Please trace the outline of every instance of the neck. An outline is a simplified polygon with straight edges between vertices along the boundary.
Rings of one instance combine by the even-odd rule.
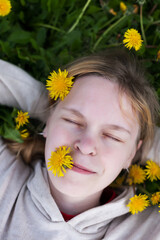
[[[85,197],[73,196],[67,195],[59,191],[53,186],[51,182],[50,181],[50,185],[51,193],[53,197],[61,212],[71,215],[76,215],[81,213],[94,207],[99,206],[99,202],[102,192],[99,192],[93,195],[88,196],[84,198]]]

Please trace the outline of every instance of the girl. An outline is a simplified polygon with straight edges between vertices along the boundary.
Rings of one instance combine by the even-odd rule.
[[[28,112],[32,116],[47,122],[43,132],[45,140],[45,164],[39,157],[33,163],[32,159],[37,151],[37,142],[31,143],[27,141],[20,147],[22,155],[18,156],[6,147],[17,149],[17,145],[5,144],[1,139],[0,156],[0,207],[1,211],[0,218],[0,239],[18,240],[57,239],[61,240],[90,239],[94,240],[101,239],[113,240],[118,239],[160,239],[159,226],[159,214],[156,208],[151,207],[137,215],[131,215],[126,205],[133,194],[132,188],[121,188],[116,192],[108,187],[120,173],[122,169],[127,169],[137,159],[146,160],[151,153],[147,155],[153,141],[154,128],[159,107],[155,94],[145,79],[144,74],[138,63],[123,50],[110,51],[97,55],[82,58],[74,62],[67,67],[68,77],[74,77],[73,86],[63,101],[59,99],[55,101],[50,99],[49,117],[44,110],[47,106],[46,92],[41,84],[16,67],[1,61],[1,91],[0,98],[1,103],[18,107]],[[73,161],[73,168],[67,168],[63,177],[55,176],[47,166],[52,153],[61,146],[70,147]],[[152,149],[152,158],[157,154],[159,140],[156,135],[156,143]],[[153,160],[159,161],[159,157]],[[30,155],[29,149],[33,150]],[[27,166],[26,161],[30,162]]]

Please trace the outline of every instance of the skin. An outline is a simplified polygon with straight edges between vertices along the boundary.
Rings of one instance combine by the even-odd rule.
[[[75,83],[70,92],[64,100],[60,102],[52,112],[47,122],[44,132],[44,137],[46,137],[45,156],[46,164],[51,155],[51,151],[60,146],[64,145],[72,148],[71,156],[73,157],[74,166],[72,170],[68,169],[64,177],[58,177],[53,175],[51,171],[48,172],[51,193],[60,209],[62,211],[68,214],[77,214],[93,207],[98,206],[101,195],[104,189],[117,177],[121,170],[129,167],[134,156],[141,144],[140,140],[137,145],[137,139],[139,132],[139,125],[131,106],[125,94],[122,95],[121,104],[123,108],[123,113],[119,103],[119,90],[118,85],[102,77],[93,75],[80,77]],[[130,117],[127,119],[125,112]]]

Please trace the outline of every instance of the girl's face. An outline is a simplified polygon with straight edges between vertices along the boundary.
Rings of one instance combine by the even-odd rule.
[[[51,151],[55,151],[55,148],[63,145],[71,147],[74,166],[71,170],[69,168],[64,176],[65,177],[58,177],[53,175],[51,171],[48,171],[51,184],[52,187],[64,194],[77,197],[85,197],[93,195],[100,194],[106,186],[113,182],[123,168],[128,168],[135,154],[140,143],[137,145],[137,139],[139,131],[139,124],[130,104],[126,96],[122,95],[120,108],[119,91],[117,84],[103,78],[103,77],[92,75],[80,77],[75,83],[72,89],[64,101],[61,101],[53,111],[48,121],[44,133],[46,139],[45,154],[46,164],[51,155]]]

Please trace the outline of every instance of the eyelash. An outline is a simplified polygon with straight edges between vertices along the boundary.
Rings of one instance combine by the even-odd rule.
[[[117,142],[123,142],[121,140],[108,134],[104,134],[103,136],[111,139]]]
[[[82,126],[80,127],[84,126],[82,124],[72,120],[71,119],[63,118],[63,120],[65,120],[67,122],[74,124],[78,126]]]
[[[83,124],[77,122],[67,118],[63,118],[63,120],[72,124],[74,124],[78,126],[83,127]],[[121,140],[108,134],[104,134],[102,135],[106,138],[109,138],[117,142],[123,142]]]

